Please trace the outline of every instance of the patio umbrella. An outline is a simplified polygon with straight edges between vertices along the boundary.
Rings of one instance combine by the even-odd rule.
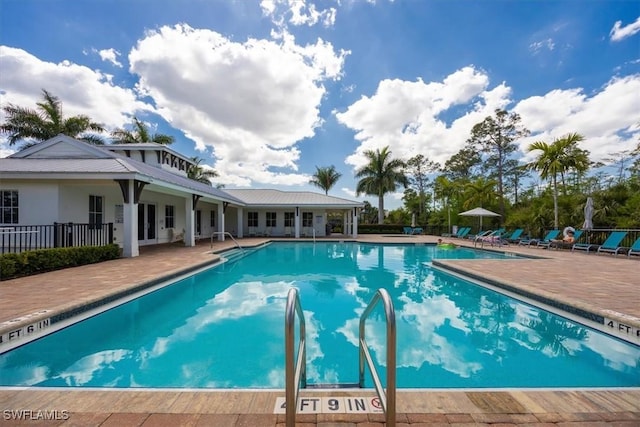
[[[416,217],[415,213],[412,214],[411,227],[416,227]]]
[[[460,213],[457,215],[464,216],[475,216],[480,218],[480,230],[482,230],[482,218],[485,216],[489,216],[487,217],[494,216],[500,216],[500,214],[496,213],[480,207],[471,210]]]
[[[593,205],[593,201],[591,197],[588,197],[584,208],[584,216],[585,218],[582,229],[589,230],[593,228],[593,224],[592,220],[594,208]]]

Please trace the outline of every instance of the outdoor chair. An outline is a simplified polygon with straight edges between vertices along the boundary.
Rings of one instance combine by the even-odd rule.
[[[457,231],[457,234],[451,236],[451,237],[462,238],[466,237],[466,235],[470,232],[471,228],[472,227],[463,227]]]
[[[417,227],[413,229],[411,234],[421,234],[423,233],[423,229],[421,227]]]
[[[571,249],[574,244],[579,243],[580,238],[581,238],[584,233],[584,230],[576,230],[574,233],[574,242],[570,243],[559,240],[550,243],[548,247],[551,248],[555,248],[556,250],[561,249]]]
[[[545,235],[543,239],[524,239],[519,241],[518,243],[519,245],[528,246],[536,245],[540,242],[546,242],[557,238],[560,233],[560,230],[555,229],[550,231]]]
[[[640,237],[638,237],[638,238],[633,244],[627,253],[627,257],[631,257],[631,255],[639,255],[640,257]]]
[[[608,253],[612,253],[616,255],[621,251],[625,249],[620,246],[621,241],[626,237],[627,233],[626,231],[613,231],[607,238],[602,245],[594,244],[582,244],[578,243],[573,245],[572,251],[579,250],[583,250],[588,253],[592,251]]]
[[[615,231],[611,233],[611,234],[602,245],[598,247],[597,252],[600,253],[611,253],[615,255],[625,250],[625,247],[619,245],[629,232],[623,231]]]
[[[509,243],[515,243],[520,241],[521,239],[520,237],[524,231],[524,229],[520,228],[518,228],[513,231],[510,235],[506,236],[503,237],[503,240]]]
[[[413,234],[413,230],[412,227],[405,226],[407,227],[403,227],[403,234],[408,235],[409,235]]]

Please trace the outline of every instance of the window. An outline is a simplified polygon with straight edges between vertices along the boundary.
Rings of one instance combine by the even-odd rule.
[[[248,212],[248,227],[257,227],[258,225],[258,212]]]
[[[216,212],[215,210],[211,210],[210,213],[210,226],[211,228],[215,228],[216,218]]]
[[[302,226],[305,227],[313,227],[313,213],[311,212],[303,212],[302,217]]]
[[[175,209],[173,205],[165,205],[165,228],[175,228]]]
[[[102,228],[103,220],[103,196],[99,196],[89,195],[89,229],[93,230]]]
[[[276,212],[266,212],[266,226],[269,227],[276,227],[276,219],[277,217]]]
[[[284,215],[284,226],[287,227],[294,227],[294,216],[295,218],[294,212],[285,212]]]
[[[18,191],[10,190],[0,190],[0,223],[5,224],[18,224],[18,208],[19,204],[18,199]]]

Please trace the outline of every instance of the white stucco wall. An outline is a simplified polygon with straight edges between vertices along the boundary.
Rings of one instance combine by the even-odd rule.
[[[57,221],[59,207],[58,192],[59,190],[57,182],[40,182],[36,184],[28,182],[13,181],[9,184],[0,183],[0,189],[5,190],[13,190],[18,191],[18,200],[19,214],[18,212],[19,225],[43,225],[52,224]]]

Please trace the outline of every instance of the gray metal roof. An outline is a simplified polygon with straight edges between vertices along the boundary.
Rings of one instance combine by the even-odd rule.
[[[193,192],[239,205],[268,206],[316,206],[349,208],[363,206],[362,202],[345,199],[307,191],[283,191],[272,189],[219,189],[175,173],[119,154],[113,151],[79,141],[64,135],[59,135],[6,158],[0,158],[0,179],[5,178],[38,179],[45,174],[59,178],[88,179],[136,179],[147,178],[158,186],[175,186],[189,192]],[[34,158],[38,153],[57,143],[67,143],[80,151],[80,157],[71,158],[57,157],[42,157]],[[121,144],[118,148],[148,147],[150,144]],[[87,176],[79,177],[79,173]],[[160,144],[151,144],[156,147]]]
[[[248,205],[261,206],[319,206],[350,207],[357,207],[364,206],[362,202],[345,199],[307,191],[283,191],[272,189],[225,189],[225,192],[243,201]]]

